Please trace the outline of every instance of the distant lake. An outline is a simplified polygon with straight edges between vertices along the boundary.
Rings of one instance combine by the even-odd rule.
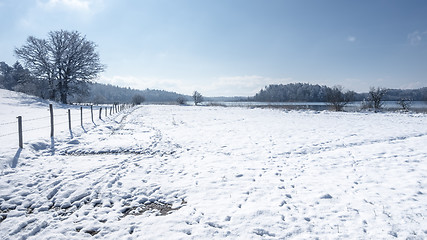
[[[293,109],[304,109],[321,110],[325,110],[330,109],[329,103],[323,102],[203,102],[204,105],[214,104],[223,105],[231,107],[259,107],[266,106],[279,107],[283,107]],[[410,109],[416,111],[427,110],[427,102],[421,101],[415,101],[411,103]],[[395,101],[384,101],[383,109],[397,110],[402,107]],[[347,105],[343,110],[350,111],[355,111],[360,109],[362,105],[361,100],[356,102],[352,102]]]

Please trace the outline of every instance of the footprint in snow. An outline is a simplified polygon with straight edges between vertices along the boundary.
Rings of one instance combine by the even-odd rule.
[[[332,199],[333,198],[330,194],[326,194],[322,196],[321,199]]]

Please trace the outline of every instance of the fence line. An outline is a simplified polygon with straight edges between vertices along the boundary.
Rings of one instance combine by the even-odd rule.
[[[44,116],[46,117],[41,117],[29,119],[23,119],[23,122],[33,121],[37,120],[46,119],[50,117],[51,116]]]
[[[22,132],[27,132],[37,130],[50,128],[51,126],[52,125],[47,125],[49,126],[38,127],[30,129],[24,131]]]
[[[1,135],[0,136],[1,137],[3,137],[17,134],[20,132],[15,132],[17,131],[14,132]],[[15,122],[14,122],[15,124],[17,123]]]
[[[14,122],[10,122],[0,123],[0,126],[14,124],[16,124],[16,121],[12,121]]]
[[[71,109],[67,109],[67,113],[63,114],[54,114],[53,104],[49,104],[49,116],[40,117],[28,119],[23,119],[21,115],[17,117],[18,121],[16,122],[10,122],[0,123],[0,126],[15,124],[17,123],[18,127],[18,131],[13,132],[0,135],[2,137],[18,134],[18,146],[22,149],[24,144],[23,137],[24,133],[37,130],[50,128],[50,135],[53,139],[55,131],[55,126],[62,125],[68,123],[68,127],[71,133],[73,123],[80,122],[80,126],[83,127],[85,123],[84,119],[85,120],[91,119],[92,123],[96,125],[94,121],[93,105],[90,106],[90,115],[86,114],[84,117],[84,113],[87,109],[80,105],[80,109],[76,109],[77,111],[80,110],[78,113],[74,114],[71,113]],[[102,120],[102,110],[104,110],[105,118],[108,118],[108,108],[109,110],[109,116],[111,116],[117,113],[130,107],[132,105],[122,104],[115,104],[110,107],[106,106],[101,106],[97,109],[99,112],[98,120]],[[23,130],[23,123],[32,122],[38,120],[47,119],[50,118],[50,123],[48,126],[44,126]],[[64,117],[67,116],[68,120],[55,123],[54,118],[57,117]],[[91,123],[86,121],[86,124]]]

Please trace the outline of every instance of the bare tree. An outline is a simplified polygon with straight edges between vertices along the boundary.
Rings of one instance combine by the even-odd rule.
[[[327,101],[335,110],[336,111],[342,111],[345,106],[351,101],[352,101],[355,93],[352,91],[348,91],[344,92],[343,87],[339,85],[338,85],[331,88],[328,88],[326,92],[326,97]]]
[[[369,93],[369,100],[372,104],[373,107],[375,111],[376,112],[382,108],[384,104],[383,98],[387,91],[387,89],[379,87],[375,88],[376,87],[371,87]]]
[[[195,104],[196,106],[200,103],[203,102],[203,96],[197,91],[196,90],[193,94],[193,97],[192,95]]]
[[[409,111],[410,108],[412,104],[412,100],[408,98],[401,98],[401,99],[397,101],[397,104],[401,106],[401,108],[405,111]]]
[[[23,46],[15,49],[15,54],[24,61],[26,66],[37,76],[47,78],[50,88],[50,98],[53,99],[59,94],[61,102],[66,103],[68,95],[74,94],[72,85],[77,86],[79,82],[89,82],[98,76],[98,74],[104,70],[105,66],[100,63],[99,54],[95,51],[96,43],[89,41],[77,31],[70,32],[63,30],[49,32],[47,40],[43,39],[38,39],[31,36],[27,39],[27,43]]]

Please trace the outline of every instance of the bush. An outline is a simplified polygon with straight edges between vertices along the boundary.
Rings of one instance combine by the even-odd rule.
[[[404,98],[401,98],[398,102],[397,100],[397,104],[399,104],[404,111],[409,111],[409,107],[410,108],[412,104],[412,100]]]
[[[350,91],[345,92],[343,91],[343,87],[338,85],[327,89],[326,97],[329,104],[337,111],[342,111],[345,106],[346,105],[351,101],[352,101],[355,94],[354,92]]]
[[[177,100],[176,100],[179,105],[184,105],[186,100],[185,101],[184,97],[178,97]]]
[[[196,106],[200,103],[203,102],[203,97],[199,92],[195,91],[193,94],[193,97],[192,95],[195,104]]]
[[[383,98],[387,91],[387,89],[378,87],[377,88],[371,87],[369,93],[369,100],[371,103],[375,111],[376,112],[382,108],[384,103]]]
[[[144,96],[140,95],[141,94],[137,94],[135,95],[134,95],[132,99],[132,103],[135,105],[139,105],[145,101],[145,100]]]

